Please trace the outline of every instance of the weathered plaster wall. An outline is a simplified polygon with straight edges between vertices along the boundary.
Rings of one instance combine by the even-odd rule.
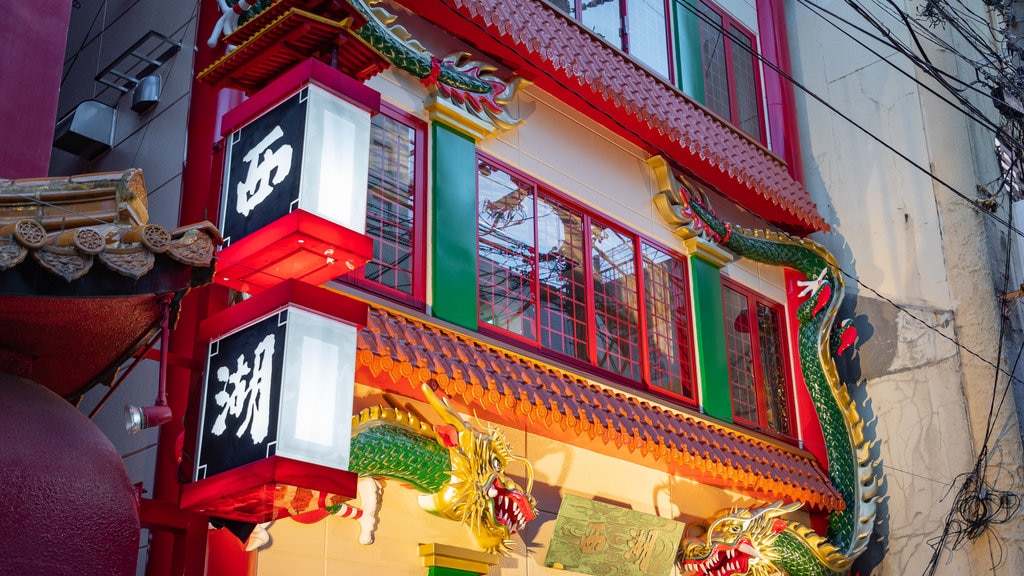
[[[907,157],[902,159],[847,121],[800,92],[806,183],[833,230],[819,239],[836,254],[842,268],[861,282],[852,282],[845,313],[854,316],[862,339],[857,360],[842,362],[841,370],[855,385],[854,396],[868,401],[874,417],[868,428],[883,441],[876,451],[887,479],[878,532],[882,541],[876,542],[858,565],[861,574],[894,575],[922,573],[932,553],[929,542],[940,534],[952,500],[948,487],[973,466],[988,417],[994,377],[992,368],[971,354],[995,362],[998,345],[997,295],[991,270],[1004,262],[1000,252],[987,244],[983,220],[971,204],[961,200],[909,162],[931,170],[958,190],[973,197],[975,186],[994,178],[991,150],[992,135],[975,129],[963,115],[920,89],[914,80],[924,80],[890,50],[881,49],[883,57],[911,72],[909,78],[853,43],[797,1],[788,4],[795,77],[851,119]],[[988,536],[941,560],[937,574],[1018,574],[1024,572],[1019,519],[997,529],[1002,541],[993,543]],[[1012,405],[1006,404],[996,419],[995,454],[990,480],[1005,488],[1019,485],[1020,443]],[[855,22],[864,23],[842,1],[821,4]],[[933,54],[936,64],[951,70],[948,54]],[[993,571],[993,564],[1002,546],[1004,563]],[[901,24],[881,17],[897,34]]]

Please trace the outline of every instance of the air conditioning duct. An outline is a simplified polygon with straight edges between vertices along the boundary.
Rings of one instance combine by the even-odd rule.
[[[116,112],[114,108],[94,100],[85,100],[58,121],[52,146],[88,160],[92,160],[113,146]]]

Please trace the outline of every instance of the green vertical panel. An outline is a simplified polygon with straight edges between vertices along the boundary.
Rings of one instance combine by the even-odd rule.
[[[675,53],[677,80],[677,87],[690,97],[702,104],[706,103],[704,89],[700,40],[699,20],[697,14],[697,0],[674,0],[673,4],[674,14]]]
[[[726,347],[724,317],[722,298],[722,285],[719,268],[698,256],[690,259],[692,273],[695,310],[694,314],[696,326],[697,348],[699,360],[703,410],[709,415],[732,423],[732,411]]]
[[[479,576],[479,573],[470,571],[461,570],[453,568],[438,566],[429,566],[427,572],[428,576]]]
[[[433,147],[432,179],[433,198],[431,255],[433,264],[432,291],[432,306],[435,316],[471,330],[477,330],[477,323],[476,184],[476,147],[473,139],[443,124],[434,121],[432,125]]]

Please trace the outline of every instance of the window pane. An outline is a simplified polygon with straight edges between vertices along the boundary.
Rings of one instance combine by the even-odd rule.
[[[416,130],[382,114],[378,114],[372,119],[368,177],[366,232],[373,240],[373,258],[365,267],[365,278],[407,294],[412,294],[413,274],[412,268],[415,190],[415,160]]]
[[[762,139],[756,81],[755,69],[755,61],[751,39],[744,34],[735,27],[731,27],[733,73],[735,85],[738,116],[736,123],[740,128],[758,140]]]
[[[746,296],[728,287],[723,287],[726,330],[726,344],[729,368],[729,376],[732,394],[734,416],[751,423],[759,423],[754,371],[751,335],[752,324],[750,318]]]
[[[688,295],[683,262],[654,247],[644,244],[642,248],[643,283],[645,295],[647,337],[651,385],[691,399],[695,398],[693,389],[690,351]]]
[[[551,4],[556,8],[562,12],[575,19],[576,17],[576,0],[551,0]]]
[[[479,162],[478,168],[478,271],[479,317],[481,321],[532,339],[536,339],[536,310],[533,300],[534,265],[536,253],[534,241],[534,201],[532,185],[484,162]]]
[[[588,362],[586,299],[584,262],[583,215],[550,199],[539,196],[537,200],[537,241],[541,346]]]
[[[789,421],[788,406],[779,314],[777,310],[760,303],[757,306],[760,353],[765,386],[767,426],[776,432],[789,433]]]
[[[582,16],[581,23],[592,30],[608,42],[617,47],[622,48],[620,30],[620,17],[619,0],[584,0],[582,7]]]
[[[638,306],[635,261],[635,245],[633,239],[601,225],[593,223],[591,227],[595,320],[595,331],[598,366],[634,380],[641,380],[638,323]]]
[[[654,70],[667,78],[669,71],[668,48],[667,44],[665,4],[663,0],[627,0],[627,9],[629,28],[629,53]]]
[[[731,107],[723,28],[723,17],[702,2],[699,6],[700,31],[706,106],[727,119],[731,120]]]

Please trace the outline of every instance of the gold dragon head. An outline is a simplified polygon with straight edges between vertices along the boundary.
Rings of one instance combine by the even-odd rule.
[[[780,573],[774,562],[777,557],[770,546],[789,525],[781,516],[801,507],[799,502],[786,505],[779,502],[756,510],[742,509],[721,511],[713,517],[704,536],[689,543],[683,547],[678,562],[684,575],[689,576],[772,576]]]
[[[440,442],[448,447],[452,465],[450,482],[438,493],[421,495],[419,502],[422,508],[436,515],[461,522],[469,526],[481,548],[490,552],[507,553],[510,549],[510,536],[521,531],[536,515],[536,502],[532,496],[533,472],[530,462],[514,454],[503,433],[493,428],[483,432],[473,427],[454,410],[446,398],[439,398],[426,383],[422,388],[428,401],[445,423],[434,427]],[[513,462],[524,463],[526,471],[526,486],[525,490],[506,474],[506,467]]]

